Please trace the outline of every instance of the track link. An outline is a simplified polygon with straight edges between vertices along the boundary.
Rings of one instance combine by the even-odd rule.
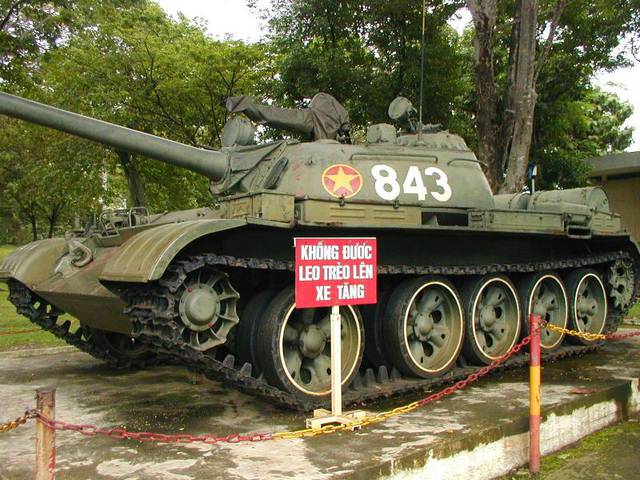
[[[145,339],[157,353],[171,356],[181,364],[242,391],[287,408],[306,411],[326,405],[329,399],[317,400],[299,397],[267,384],[263,378],[252,375],[254,369],[250,363],[239,365],[233,355],[229,354],[223,359],[216,358],[214,353],[205,353],[193,350],[182,338],[177,325],[176,294],[189,273],[204,266],[222,266],[247,269],[293,271],[293,262],[269,259],[241,258],[209,254],[204,254],[174,261],[162,279],[151,287],[132,285],[124,290],[123,297],[127,304],[126,311],[133,323],[133,335]],[[461,380],[477,369],[466,365],[460,359],[458,365],[444,376],[433,379],[419,379],[402,377],[399,371],[382,366],[376,369],[363,369],[344,391],[343,399],[346,405],[361,405],[396,396],[435,388]],[[428,266],[382,265],[377,269],[380,275],[418,275],[429,274],[452,275],[478,275],[501,272],[516,272],[520,273],[585,267],[608,263],[620,259],[631,259],[627,252],[613,252],[603,254],[536,263],[471,266]],[[544,361],[548,362],[583,354],[596,350],[601,345],[573,346],[566,345],[552,352],[543,354]],[[516,368],[526,365],[528,361],[526,355],[520,354],[513,357],[496,371]],[[606,332],[615,331],[621,322],[624,312],[616,312],[607,319]],[[637,294],[640,276],[636,274],[635,294]]]

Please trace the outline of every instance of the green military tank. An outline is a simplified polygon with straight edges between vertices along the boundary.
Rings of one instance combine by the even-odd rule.
[[[218,151],[188,146],[2,93],[0,97],[0,113],[198,172],[210,178],[211,207],[151,215],[143,208],[104,212],[92,228],[60,238],[33,242],[16,250],[0,264],[0,279],[8,281],[10,298],[20,313],[77,347],[116,366],[137,366],[165,357],[249,393],[289,407],[307,409],[326,403],[331,391],[329,309],[295,309],[293,238],[307,236],[378,237],[379,304],[365,307],[341,307],[344,398],[347,403],[361,403],[454,381],[508,352],[529,329],[529,314],[539,314],[551,324],[591,333],[614,332],[638,292],[639,250],[615,214],[611,213],[605,193],[598,187],[493,196],[479,161],[459,136],[418,122],[409,100],[398,97],[389,108],[392,124],[371,125],[362,144],[351,143],[347,111],[331,96],[319,93],[305,109],[293,110],[260,105],[247,96],[228,99],[227,108],[235,114],[224,129],[223,147]],[[549,360],[596,349],[594,343],[569,344],[561,333],[544,329],[541,344]],[[256,123],[299,134],[307,140],[286,139],[254,145]],[[57,320],[64,311],[80,320],[77,330]],[[524,356],[515,356],[506,366],[525,363]]]

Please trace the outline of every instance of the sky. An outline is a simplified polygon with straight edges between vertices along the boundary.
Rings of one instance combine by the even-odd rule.
[[[216,38],[222,38],[229,36],[235,39],[251,42],[259,40],[265,32],[265,24],[256,11],[246,7],[246,0],[156,0],[168,14],[175,15],[180,12],[190,18],[199,17],[207,21],[209,33]],[[633,151],[640,150],[640,89],[637,84],[640,80],[640,63],[635,61],[632,67],[611,72],[601,72],[596,79],[596,83],[607,90],[615,93],[622,99],[630,103],[634,108],[634,114],[624,125],[634,127],[634,142],[628,150]],[[460,19],[451,24],[459,31],[465,26],[469,19],[468,14],[463,14]],[[268,7],[270,0],[256,0],[259,9]]]

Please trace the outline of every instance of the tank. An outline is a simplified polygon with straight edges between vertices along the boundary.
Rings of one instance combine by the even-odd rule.
[[[224,129],[222,148],[216,151],[192,147],[6,94],[0,93],[0,113],[198,172],[208,177],[214,206],[152,215],[144,208],[104,212],[90,229],[66,233],[65,237],[33,242],[18,249],[0,264],[0,278],[9,284],[10,298],[20,313],[71,344],[117,367],[138,367],[167,359],[280,405],[307,410],[327,403],[330,393],[330,334],[328,309],[295,309],[292,238],[307,236],[378,237],[378,305],[341,307],[344,401],[360,404],[453,381],[469,373],[470,365],[486,365],[508,352],[529,330],[529,314],[537,314],[554,325],[592,333],[614,332],[638,293],[639,247],[622,227],[620,217],[609,210],[606,194],[599,187],[493,196],[479,160],[460,137],[436,126],[419,123],[409,99],[397,98],[388,109],[392,123],[371,125],[362,144],[351,142],[348,113],[333,96],[317,94],[307,108],[297,110],[261,105],[246,96],[230,98],[226,107],[234,114]],[[598,345],[544,329],[541,344],[548,359],[589,352]],[[305,142],[290,138],[254,145],[256,124],[301,134]],[[77,328],[58,320],[63,311],[80,320]],[[524,364],[524,357],[517,357],[509,365]]]

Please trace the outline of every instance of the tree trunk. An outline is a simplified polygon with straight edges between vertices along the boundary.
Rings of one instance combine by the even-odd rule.
[[[552,47],[559,21],[569,0],[556,0],[552,18],[544,30],[549,32],[537,62],[536,57],[538,18],[538,0],[518,0],[514,10],[506,85],[504,96],[503,109],[498,116],[499,100],[496,93],[496,77],[493,64],[494,36],[497,21],[496,0],[467,0],[467,5],[471,13],[475,28],[475,53],[477,109],[477,125],[479,141],[479,158],[489,165],[488,178],[494,192],[516,192],[521,190],[526,180],[526,170],[528,165],[534,126],[534,117],[537,94],[535,88],[538,76]]]
[[[131,155],[127,152],[118,152],[121,164],[123,167],[124,173],[128,184],[130,203],[130,207],[137,207],[146,206],[146,198],[144,188],[140,178],[139,172]]]
[[[54,204],[51,208],[50,213],[47,218],[49,223],[48,238],[52,238],[53,236],[54,230],[61,212],[62,208],[62,204]]]
[[[520,14],[519,5],[514,5],[513,22],[509,46],[509,58],[507,80],[504,92],[504,108],[502,114],[502,120],[500,128],[500,142],[498,148],[498,155],[500,159],[500,164],[501,172],[505,172],[508,163],[508,159],[514,129],[515,119],[516,100],[514,96],[514,87],[516,76],[517,58],[518,50],[517,46],[520,33]],[[504,180],[502,177],[500,187]]]
[[[32,241],[34,241],[38,240],[37,223],[36,215],[32,214],[30,216],[30,220],[32,231]]]
[[[496,0],[467,0],[467,4],[472,16],[475,29],[474,47],[475,51],[475,81],[477,100],[477,123],[479,147],[478,152],[478,158],[489,166],[488,179],[492,188],[495,192],[502,182],[502,167],[498,157],[498,149],[497,100],[495,82],[494,59],[494,37],[497,15]]]
[[[518,4],[518,10],[520,22],[517,38],[515,59],[514,78],[508,98],[513,99],[513,132],[511,138],[511,144],[508,150],[506,178],[499,190],[502,194],[520,191],[526,180],[525,176],[528,163],[533,130],[534,111],[536,102],[535,79],[535,72],[537,13],[537,0],[520,0]]]

